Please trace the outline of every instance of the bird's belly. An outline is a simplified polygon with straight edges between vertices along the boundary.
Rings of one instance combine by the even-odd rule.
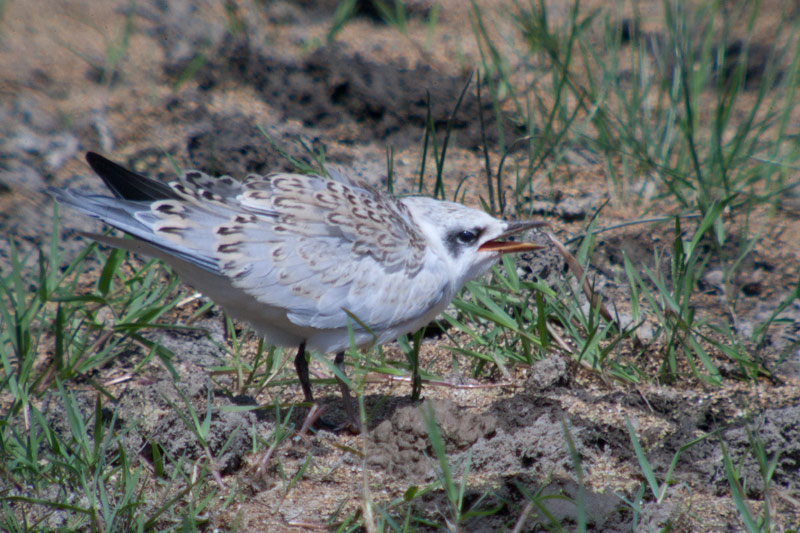
[[[183,262],[171,261],[173,267],[190,286],[204,288],[201,292],[221,307],[232,317],[247,323],[269,343],[286,347],[296,347],[305,341],[307,349],[328,353],[337,352],[348,349],[351,344],[347,323],[348,316],[342,311],[342,327],[330,328],[320,328],[295,324],[288,317],[288,311],[285,307],[272,306],[258,300],[232,284],[227,277],[217,275]],[[442,312],[452,299],[454,292],[446,289],[440,300],[423,314],[404,321],[375,328],[371,332],[365,331],[357,324],[353,324],[354,345],[360,348],[392,341],[405,334],[413,332],[426,325]]]

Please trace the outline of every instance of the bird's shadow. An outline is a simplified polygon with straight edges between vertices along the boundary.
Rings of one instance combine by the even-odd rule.
[[[407,406],[420,404],[422,400],[412,401],[410,395],[396,395],[370,394],[363,397],[366,425],[366,431],[371,431],[384,421],[391,419],[397,410]],[[324,410],[320,417],[326,422],[316,429],[336,433],[349,431],[346,429],[348,420],[341,398],[337,393],[333,392],[316,399],[316,405]],[[289,423],[296,428],[302,428],[310,409],[304,404],[294,404],[280,410],[282,420],[290,410]],[[275,422],[275,409],[270,409],[260,410],[259,419],[263,422]],[[358,402],[354,399],[357,413],[359,409]]]

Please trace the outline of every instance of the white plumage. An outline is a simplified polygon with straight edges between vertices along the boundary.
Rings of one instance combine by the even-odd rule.
[[[485,273],[502,253],[533,250],[539,246],[499,240],[529,228],[540,226],[540,222],[506,222],[462,205],[423,197],[396,198],[348,176],[339,168],[327,168],[331,178],[293,174],[250,175],[240,182],[227,176],[215,178],[190,170],[168,185],[146,178],[91,152],[86,159],[114,194],[114,198],[70,190],[50,189],[56,199],[127,233],[135,239],[89,235],[100,242],[163,259],[188,283],[222,306],[230,315],[249,323],[272,344],[300,347],[295,362],[307,401],[313,401],[304,348],[337,353],[336,363],[343,369],[342,352],[349,346],[348,323],[349,319],[359,346],[386,342],[424,326],[443,310],[466,281]],[[350,418],[355,418],[345,385],[340,383]],[[348,318],[346,310],[370,328],[368,332]]]

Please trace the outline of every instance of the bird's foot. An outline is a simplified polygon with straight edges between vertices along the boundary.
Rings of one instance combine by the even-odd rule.
[[[318,403],[314,402],[304,420],[299,432],[302,435],[306,434],[309,429],[313,428],[317,430],[324,430],[339,433],[346,431],[352,434],[361,434],[359,421],[349,420],[339,424],[335,424],[322,416],[327,410],[327,406],[320,406]]]
[[[348,420],[338,426],[335,430],[338,433],[345,431],[349,432],[351,434],[356,435],[361,434],[361,425],[356,421]]]
[[[313,402],[304,420],[299,432],[302,435],[306,434],[310,428],[321,430],[335,431],[337,426],[321,417],[328,408],[325,406],[320,406],[317,402]]]

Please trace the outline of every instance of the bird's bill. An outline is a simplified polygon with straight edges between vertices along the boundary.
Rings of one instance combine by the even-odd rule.
[[[526,252],[544,248],[544,246],[538,245],[532,243],[509,241],[500,241],[492,240],[481,245],[477,250],[484,252],[507,253]]]
[[[508,241],[502,240],[532,228],[545,226],[548,223],[539,221],[512,221],[508,223],[508,230],[496,238],[486,242],[479,246],[478,250],[483,252],[506,253],[512,253],[527,252],[544,248],[544,246],[525,242]]]

